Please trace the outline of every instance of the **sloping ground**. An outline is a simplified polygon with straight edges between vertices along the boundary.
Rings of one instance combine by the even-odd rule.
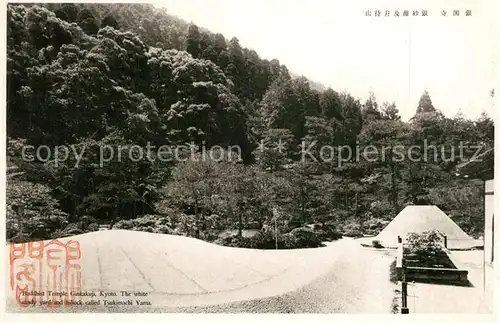
[[[302,312],[342,312],[389,313],[393,290],[388,280],[390,257],[384,257],[381,253],[361,248],[355,241],[347,239],[335,242],[324,248],[291,250],[254,250],[222,247],[194,239],[184,237],[116,230],[112,230],[71,237],[81,243],[82,258],[83,290],[118,291],[138,291],[149,292],[147,299],[152,306],[75,306],[53,309],[38,307],[20,308],[15,304],[12,291],[8,300],[8,311],[103,312]]]
[[[377,236],[371,240],[380,240],[385,247],[396,247],[398,235],[404,238],[408,233],[412,232],[421,233],[430,230],[439,230],[447,236],[448,242],[448,249],[465,249],[477,247],[478,243],[464,232],[455,222],[436,206],[432,205],[427,205],[417,206],[406,206]]]

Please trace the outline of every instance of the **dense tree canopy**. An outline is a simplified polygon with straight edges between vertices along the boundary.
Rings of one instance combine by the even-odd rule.
[[[51,4],[43,5],[9,4],[7,15],[7,106],[8,164],[19,174],[9,179],[7,191],[8,239],[17,240],[53,237],[96,229],[96,223],[107,223],[153,215],[167,218],[167,223],[180,233],[208,239],[216,232],[234,228],[241,236],[243,229],[256,225],[262,227],[278,220],[281,233],[312,223],[330,224],[345,231],[357,228],[367,233],[383,221],[389,220],[408,204],[436,204],[471,234],[480,234],[482,226],[480,183],[455,177],[454,167],[476,153],[474,149],[466,149],[458,156],[458,146],[493,147],[494,123],[485,113],[475,122],[462,116],[446,117],[433,104],[429,93],[424,91],[410,122],[402,121],[395,103],[378,103],[373,92],[364,103],[346,92],[341,93],[293,74],[277,60],[263,60],[254,50],[242,47],[237,38],[225,39],[223,35],[205,30],[168,14],[166,10],[140,4]],[[144,156],[137,147],[184,146],[182,157],[194,148],[196,160],[164,160],[155,154]],[[214,161],[198,148],[223,146],[225,158]],[[228,146],[240,147],[242,159],[228,160]],[[51,151],[36,155],[41,145],[46,145]]]

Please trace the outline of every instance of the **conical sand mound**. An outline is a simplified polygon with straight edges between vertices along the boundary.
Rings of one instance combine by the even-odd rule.
[[[469,236],[449,217],[440,209],[436,206],[432,205],[425,205],[421,206],[408,206],[401,211],[373,240],[378,240],[386,247],[397,247],[397,237],[400,236],[404,239],[411,232],[421,233],[430,230],[438,230],[447,236],[448,244],[448,249],[463,249],[470,248],[477,246],[477,242]]]

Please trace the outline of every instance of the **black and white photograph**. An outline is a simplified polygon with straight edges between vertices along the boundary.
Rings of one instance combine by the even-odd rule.
[[[160,0],[137,2],[5,2],[5,69],[2,170],[5,219],[4,270],[5,313],[23,321],[24,314],[72,314],[67,319],[85,314],[245,314],[455,314],[484,314],[478,322],[492,319],[495,311],[495,211],[495,135],[499,31],[494,2],[482,0],[405,1],[273,0]]]

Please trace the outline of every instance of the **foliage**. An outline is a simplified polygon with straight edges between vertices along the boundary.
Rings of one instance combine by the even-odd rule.
[[[384,248],[384,247],[379,240],[372,240],[372,246],[375,248],[380,249]]]
[[[430,230],[422,233],[409,233],[405,241],[405,247],[408,253],[416,255],[419,258],[430,258],[442,255],[444,253],[443,238],[443,234],[436,230]]]
[[[257,234],[251,237],[242,237],[236,235],[232,235],[218,239],[218,240],[215,242],[224,246],[233,247],[245,248],[258,249],[275,249],[275,238],[272,232],[262,231]],[[278,248],[283,247],[283,238],[279,236],[278,241]]]
[[[97,223],[113,223],[118,228],[187,235],[213,241],[222,230],[238,231],[234,244],[274,248],[274,240],[265,233],[249,240],[240,233],[250,227],[277,227],[282,247],[318,245],[315,236],[323,240],[340,238],[340,234],[357,237],[376,233],[408,204],[435,204],[445,211],[470,235],[481,234],[483,226],[481,183],[455,177],[455,166],[475,153],[465,149],[463,158],[448,158],[460,143],[490,148],[494,146],[494,122],[486,113],[477,120],[469,120],[461,115],[446,117],[434,105],[428,92],[424,91],[412,120],[402,121],[395,103],[378,102],[373,92],[364,102],[348,93],[321,86],[306,78],[296,76],[276,59],[265,60],[253,50],[242,46],[237,38],[228,39],[168,14],[167,10],[144,4],[50,3],[46,4],[8,4],[7,10],[7,145],[9,181],[7,191],[7,238],[15,241],[63,236],[97,230]],[[206,153],[194,148],[194,159],[179,161],[154,155],[158,147],[184,147],[179,156],[190,156],[192,144],[205,147],[222,146],[226,155],[222,160],[197,160]],[[362,150],[370,146],[385,152],[385,157],[358,160],[345,149],[333,151],[332,160],[320,161],[322,145]],[[35,148],[28,151],[28,157],[35,157],[37,146],[69,147],[67,158],[56,160],[54,155],[30,161],[21,159],[22,149],[30,144]],[[416,162],[402,157],[398,147],[418,146],[412,155]],[[141,158],[135,147],[153,146],[153,155]],[[308,230],[298,229],[312,223],[323,225],[313,236]],[[241,159],[230,159],[229,146],[239,146]],[[114,151],[114,156],[103,164],[101,159],[103,150]],[[311,149],[303,162],[303,145]],[[433,150],[446,153],[433,155]]]
[[[332,241],[337,240],[342,238],[342,233],[340,233],[337,229],[337,228],[336,224],[330,222],[322,225],[320,224],[318,229],[313,229],[316,234],[321,241]]]
[[[53,235],[67,224],[67,214],[59,209],[57,200],[50,196],[50,189],[44,185],[21,181],[8,181],[6,196],[7,204],[7,219],[6,223],[7,229],[7,241],[22,242],[32,240],[44,240],[58,237]]]
[[[323,246],[318,234],[307,228],[297,228],[286,234],[279,234],[277,243],[278,249],[314,248]],[[258,249],[276,249],[276,237],[272,231],[261,231],[258,233],[250,237],[230,236],[218,239],[217,243],[225,246]]]
[[[64,237],[76,235],[95,231],[99,231],[99,226],[94,218],[84,216],[84,217],[77,222],[70,223],[63,229],[59,232],[58,232],[53,236],[60,237]]]
[[[317,233],[308,228],[297,228],[286,234],[290,237],[291,244],[295,248],[304,248],[319,247],[323,245]]]
[[[363,223],[363,231],[367,234],[372,235],[376,235],[385,228],[389,222],[389,221],[378,218],[373,218]]]
[[[358,237],[362,237],[363,235],[362,229],[361,225],[360,225],[356,223],[349,223],[345,225],[344,224],[342,231],[342,233],[344,236],[357,238]]]
[[[114,224],[113,229],[121,229],[128,230],[149,232],[156,233],[169,234],[173,233],[173,229],[170,226],[170,222],[166,218],[156,215],[146,215],[140,218],[128,220],[121,220]]]

